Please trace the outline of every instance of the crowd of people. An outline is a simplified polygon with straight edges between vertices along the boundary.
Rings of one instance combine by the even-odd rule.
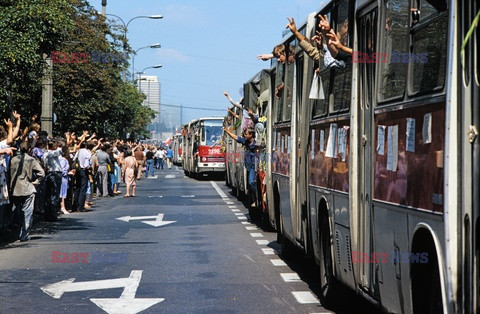
[[[79,136],[68,132],[61,136],[51,137],[41,129],[36,116],[31,119],[30,124],[21,130],[21,115],[13,111],[12,120],[5,120],[6,128],[0,125],[0,232],[0,241],[13,238],[22,241],[28,241],[33,218],[53,222],[58,221],[59,214],[67,215],[73,212],[88,212],[95,205],[94,198],[113,197],[121,194],[120,184],[125,183],[126,192],[122,197],[136,197],[136,181],[141,179],[144,173],[146,178],[154,178],[154,168],[163,169],[164,161],[167,157],[167,150],[153,145],[146,145],[123,140],[97,139],[96,134],[85,131]]]

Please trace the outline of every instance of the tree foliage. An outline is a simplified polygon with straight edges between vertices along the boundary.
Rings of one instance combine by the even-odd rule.
[[[146,126],[154,116],[154,111],[141,105],[144,97],[131,83],[122,80],[122,73],[128,68],[128,64],[120,59],[103,58],[99,60],[92,58],[92,54],[99,54],[104,56],[119,56],[124,47],[123,35],[115,25],[111,25],[84,0],[21,0],[9,3],[2,2],[0,13],[0,74],[2,78],[9,78],[10,86],[6,80],[0,84],[0,112],[6,116],[10,108],[7,99],[8,90],[12,95],[12,109],[19,111],[25,118],[41,111],[41,80],[45,63],[42,58],[43,53],[52,56],[58,61],[53,66],[53,111],[57,118],[53,128],[55,133],[61,134],[66,131],[80,131],[86,129],[97,132],[100,136],[123,137],[128,133],[132,135],[146,135]],[[81,52],[89,56],[83,61],[78,57]]]

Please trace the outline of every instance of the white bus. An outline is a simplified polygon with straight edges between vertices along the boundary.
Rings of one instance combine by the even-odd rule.
[[[480,311],[480,151],[478,130],[480,120],[479,29],[472,26],[480,8],[480,1],[389,0],[375,1],[342,0],[329,2],[298,27],[309,39],[318,29],[318,13],[328,16],[332,28],[353,51],[352,62],[346,62],[344,66],[326,66],[324,57],[316,64],[299,47],[297,40],[290,33],[282,42],[287,49],[286,65],[276,64],[274,87],[284,85],[280,98],[272,103],[268,129],[272,132],[266,143],[278,161],[269,163],[267,197],[270,220],[276,228],[285,251],[293,244],[315,259],[320,268],[321,300],[326,303],[335,296],[335,286],[339,281],[388,312],[472,313]],[[321,78],[320,97],[309,99],[314,72],[317,67]],[[276,99],[273,86],[270,99]]]

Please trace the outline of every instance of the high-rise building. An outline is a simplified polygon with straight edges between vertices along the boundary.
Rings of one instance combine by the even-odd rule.
[[[148,106],[157,113],[155,118],[152,123],[160,121],[160,102],[161,104],[160,97],[160,84],[157,76],[152,76],[142,75],[137,78],[137,84],[139,91],[145,94],[146,98],[143,103],[143,105]]]

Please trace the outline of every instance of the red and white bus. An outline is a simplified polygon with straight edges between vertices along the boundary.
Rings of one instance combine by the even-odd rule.
[[[223,117],[209,117],[205,118],[200,118],[192,121],[184,127],[182,154],[183,168],[186,175],[197,177],[203,175],[212,175],[217,173],[223,175],[225,170],[225,154],[222,150],[221,144],[223,133]]]

